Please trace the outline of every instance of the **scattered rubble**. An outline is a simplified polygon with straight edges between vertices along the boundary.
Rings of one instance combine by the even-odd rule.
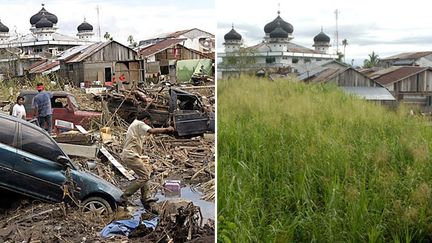
[[[86,94],[76,89],[67,90],[77,98],[81,110],[101,111],[101,118],[91,120],[88,130],[80,129],[58,134],[53,137],[72,158],[74,163],[81,169],[95,174],[120,188],[124,188],[129,182],[124,173],[134,173],[126,169],[121,173],[113,161],[121,162],[119,155],[123,148],[123,144],[130,119],[135,118],[131,115],[139,109],[159,111],[159,126],[177,122],[172,114],[182,108],[187,108],[206,117],[206,129],[198,134],[193,132],[182,138],[178,134],[149,136],[144,145],[145,154],[149,157],[153,170],[151,186],[154,192],[160,191],[165,180],[170,179],[181,180],[182,184],[192,185],[202,192],[202,200],[215,201],[215,151],[214,134],[204,134],[211,122],[211,113],[215,111],[214,86],[207,86],[202,90],[204,95],[194,92],[200,88],[191,86],[194,93],[185,92],[178,88],[170,89],[180,96],[189,97],[185,99],[171,100],[173,94],[161,87],[131,91],[110,92],[103,95]],[[158,204],[152,209],[162,218],[154,232],[138,228],[128,239],[126,236],[104,239],[100,235],[101,230],[114,219],[118,219],[121,213],[122,207],[110,218],[86,214],[77,208],[68,206],[64,203],[56,204],[46,204],[26,199],[17,206],[7,209],[0,217],[0,242],[162,242],[186,242],[201,239],[200,242],[214,242],[214,221],[202,222],[200,208],[191,203],[175,203],[175,212],[167,210],[168,205],[173,203],[169,200]],[[119,102],[128,106],[119,106]],[[103,147],[105,152],[100,152]]]

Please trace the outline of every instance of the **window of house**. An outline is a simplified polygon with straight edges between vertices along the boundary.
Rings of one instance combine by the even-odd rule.
[[[276,59],[275,61],[275,57],[266,57],[266,62],[267,64],[274,63],[275,63]]]
[[[295,64],[299,62],[299,59],[297,58],[293,58],[292,60],[292,64],[293,63]]]
[[[310,63],[311,61],[311,59],[309,58],[305,58],[304,61],[306,63]]]

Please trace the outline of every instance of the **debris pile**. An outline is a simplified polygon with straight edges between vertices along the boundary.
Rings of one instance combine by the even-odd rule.
[[[160,222],[154,231],[138,230],[129,237],[117,237],[113,239],[102,239],[100,235],[101,230],[114,219],[105,217],[86,214],[77,208],[68,206],[64,203],[54,204],[48,204],[25,200],[17,207],[13,207],[0,216],[0,242],[117,242],[124,240],[124,242],[185,242],[203,238],[205,242],[214,242],[214,221],[204,222],[199,208],[192,203],[177,205],[175,212],[167,210],[168,200],[155,206],[154,210],[160,217]],[[134,119],[138,109],[147,109],[152,115],[156,124],[162,126],[175,123],[174,113],[183,109],[207,116],[206,125],[210,124],[211,113],[215,111],[214,106],[214,87],[206,91],[206,97],[172,88],[170,92],[161,87],[150,89],[136,89],[132,91],[112,92],[101,95],[83,94],[76,90],[71,90],[83,110],[95,110],[102,111],[102,116],[92,121],[90,127],[85,133],[76,130],[58,134],[54,138],[57,142],[76,146],[105,148],[114,159],[121,163],[120,154],[122,150],[126,133],[130,119]],[[169,179],[181,180],[183,184],[191,185],[202,193],[202,200],[215,201],[215,151],[214,134],[201,133],[180,137],[177,132],[169,135],[147,136],[144,146],[144,154],[148,156],[153,167],[152,182],[152,191],[161,191],[164,180]],[[100,152],[93,158],[72,157],[73,162],[78,168],[95,174],[122,189],[126,187],[129,181],[108,158],[104,153]],[[134,195],[133,199],[138,199],[138,195]]]
[[[144,227],[139,227],[130,234],[129,238],[125,236],[116,236],[105,239],[101,238],[100,233],[103,228],[113,220],[126,218],[130,217],[132,211],[124,212],[122,208],[114,215],[110,217],[100,216],[83,212],[70,207],[63,203],[51,205],[52,204],[36,203],[30,205],[28,201],[24,201],[17,209],[4,214],[0,215],[0,241],[3,242],[186,242],[196,239],[205,240],[203,242],[214,242],[214,224],[211,222],[202,226],[202,217],[200,213],[200,209],[187,201],[159,203],[156,207],[158,212],[163,212],[159,215],[160,222],[154,231]],[[155,215],[149,212],[141,215],[141,220],[144,220]]]

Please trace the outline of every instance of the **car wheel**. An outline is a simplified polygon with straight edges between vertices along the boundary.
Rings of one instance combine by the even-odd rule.
[[[95,215],[109,215],[113,212],[111,207],[108,201],[103,198],[99,197],[91,197],[87,199],[81,204],[83,205],[82,210],[83,212],[88,213],[92,213]]]

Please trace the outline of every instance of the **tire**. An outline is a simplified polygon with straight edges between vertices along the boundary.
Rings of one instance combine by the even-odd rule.
[[[86,213],[92,213],[96,215],[105,215],[105,216],[109,215],[113,213],[113,209],[111,207],[110,203],[105,199],[101,197],[91,197],[87,199],[82,203],[82,211]]]

